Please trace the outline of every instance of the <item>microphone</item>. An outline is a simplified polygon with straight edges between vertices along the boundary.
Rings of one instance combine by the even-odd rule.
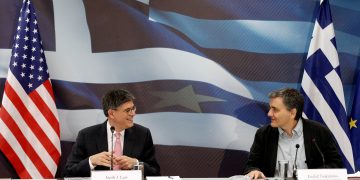
[[[316,147],[316,148],[320,154],[321,155],[323,168],[325,168],[325,159],[323,154],[317,143],[316,138],[313,138],[312,141]]]
[[[113,136],[115,128],[112,126],[110,127],[111,133],[111,158],[110,162],[111,160],[110,170],[113,170],[113,145],[114,147],[113,142],[113,138],[114,134]]]
[[[300,146],[301,145],[297,144],[296,144],[295,148],[296,146],[296,151],[294,164],[293,173],[293,178],[296,178],[297,176],[297,163],[296,165],[297,157],[297,153]]]

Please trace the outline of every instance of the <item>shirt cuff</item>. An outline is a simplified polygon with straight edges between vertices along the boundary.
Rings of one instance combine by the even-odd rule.
[[[89,157],[89,162],[90,170],[94,170],[95,166],[93,165],[92,164],[90,159]]]

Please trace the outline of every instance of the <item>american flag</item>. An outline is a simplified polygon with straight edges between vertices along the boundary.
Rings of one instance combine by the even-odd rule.
[[[17,172],[20,178],[54,178],[61,154],[60,143],[60,132],[58,116],[51,83],[49,77],[49,73],[39,32],[38,24],[34,8],[29,0],[24,0],[18,20],[17,31],[14,40],[8,74],[4,90],[0,118],[0,149],[6,156]]]
[[[301,85],[301,89],[305,97],[305,102],[304,113],[308,118],[319,121],[326,124],[333,134],[341,150],[345,164],[349,172],[353,172],[355,168],[351,142],[349,139],[349,128],[346,110],[346,106],[340,72],[340,65],[337,51],[334,28],[330,8],[329,0],[321,0],[320,5],[313,32],[313,36],[310,44],[306,62],[305,63],[303,76]]]

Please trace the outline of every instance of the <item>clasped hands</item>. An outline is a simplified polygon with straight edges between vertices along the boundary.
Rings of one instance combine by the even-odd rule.
[[[133,158],[123,155],[119,156],[113,155],[113,165],[119,165],[120,167],[120,169],[127,170],[133,169],[134,165],[136,165],[138,161],[136,160],[138,159]],[[110,167],[111,165],[111,152],[104,152],[106,151],[99,153],[91,156],[89,157],[90,161],[94,167],[99,165],[102,166]]]
[[[266,179],[265,175],[260,171],[258,170],[254,170],[250,172],[249,172],[246,176],[250,178],[251,179],[255,179],[253,180],[260,179]]]

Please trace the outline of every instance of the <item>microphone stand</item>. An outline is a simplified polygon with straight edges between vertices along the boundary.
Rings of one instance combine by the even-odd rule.
[[[323,154],[317,143],[316,139],[314,138],[313,137],[312,142],[315,144],[316,148],[320,154],[321,155],[323,168],[325,168],[325,159]]]
[[[115,128],[112,126],[110,127],[111,133],[111,158],[110,162],[111,160],[110,170],[113,170],[113,138],[114,134],[113,136]]]
[[[296,180],[297,176],[297,166],[296,162],[297,158],[297,153],[300,146],[301,145],[297,144],[296,144],[295,148],[296,146],[296,151],[294,164],[293,169],[293,178],[295,178]]]

